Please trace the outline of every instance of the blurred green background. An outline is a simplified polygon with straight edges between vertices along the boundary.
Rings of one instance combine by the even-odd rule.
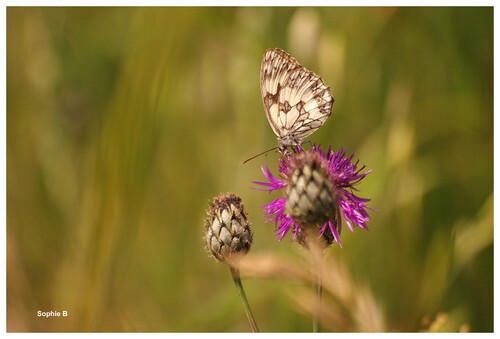
[[[267,252],[295,261],[301,254],[296,242],[274,240],[273,224],[264,224],[262,206],[275,196],[251,189],[253,180],[261,180],[260,166],[267,163],[276,175],[276,152],[242,165],[242,161],[278,143],[265,117],[259,89],[260,61],[266,48],[281,47],[297,58],[302,64],[324,78],[336,98],[332,117],[308,140],[352,152],[373,172],[358,186],[360,196],[371,198],[372,216],[368,232],[358,229],[352,234],[344,227],[342,249],[335,245],[326,255],[346,265],[351,280],[366,287],[378,306],[381,331],[421,331],[429,328],[433,318],[445,319],[442,330],[493,331],[493,8],[11,8],[7,10],[7,331],[136,331],[201,332],[250,330],[227,267],[208,257],[203,246],[203,221],[208,202],[215,195],[231,191],[240,194],[253,225],[254,244],[248,257]],[[301,284],[282,279],[245,278],[243,283],[261,331],[311,331],[311,318],[291,297]],[[36,311],[68,310],[68,318],[37,318]],[[360,331],[330,322],[322,325],[325,330]]]

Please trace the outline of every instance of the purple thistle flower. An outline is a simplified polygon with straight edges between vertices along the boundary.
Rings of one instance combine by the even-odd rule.
[[[362,179],[368,175],[371,171],[362,172],[366,166],[358,167],[359,160],[353,163],[354,153],[347,157],[344,149],[333,152],[330,146],[326,153],[321,150],[320,146],[314,146],[308,151],[298,149],[296,154],[288,154],[282,157],[278,167],[280,178],[275,177],[267,166],[262,168],[262,172],[267,181],[254,183],[263,187],[258,189],[269,192],[284,189],[285,197],[276,199],[270,203],[262,206],[265,210],[266,222],[274,221],[276,225],[276,236],[281,241],[290,230],[293,234],[293,240],[302,235],[302,227],[309,225],[314,225],[319,228],[319,232],[330,244],[334,241],[341,246],[340,232],[343,218],[349,230],[353,232],[355,226],[368,230],[366,223],[370,220],[366,204],[370,199],[359,197],[353,192],[357,191],[355,187]]]

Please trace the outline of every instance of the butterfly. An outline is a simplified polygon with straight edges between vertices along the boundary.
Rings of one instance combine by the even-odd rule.
[[[304,138],[315,132],[327,119],[331,115],[334,101],[329,87],[325,85],[322,78],[305,68],[293,57],[281,49],[277,48],[266,49],[261,65],[260,79],[262,99],[268,121],[279,142],[278,150],[282,154],[286,154],[288,147],[293,148],[302,144]]]

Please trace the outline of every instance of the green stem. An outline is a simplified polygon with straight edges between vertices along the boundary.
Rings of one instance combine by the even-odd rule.
[[[240,278],[239,269],[230,266],[231,273],[237,289],[239,295],[242,302],[249,322],[253,332],[259,332],[259,330],[256,323],[252,313]]]

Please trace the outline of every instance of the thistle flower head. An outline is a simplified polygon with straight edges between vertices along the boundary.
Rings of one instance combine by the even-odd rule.
[[[233,193],[228,193],[213,198],[209,205],[205,222],[205,229],[206,233],[205,238],[207,251],[219,261],[226,262],[230,259],[233,260],[238,257],[246,254],[250,249],[252,243],[253,237],[250,227],[250,223],[247,218],[241,198],[237,195]]]
[[[319,146],[313,146],[309,151],[300,150],[295,154],[289,154],[281,159],[278,167],[280,178],[274,177],[268,167],[262,168],[262,172],[267,181],[254,183],[261,186],[261,190],[270,192],[281,189],[284,193],[284,197],[279,198],[263,206],[267,217],[266,221],[274,221],[276,225],[276,236],[281,241],[290,230],[293,234],[293,238],[304,244],[305,231],[311,227],[315,227],[328,244],[335,242],[341,246],[340,234],[343,218],[351,233],[354,226],[367,229],[366,223],[370,220],[366,204],[371,199],[361,198],[355,195],[355,185],[361,181],[370,171],[362,172],[365,167],[358,168],[358,161],[353,162],[354,155],[347,156],[343,148],[334,153],[330,147],[327,152],[323,152]]]

